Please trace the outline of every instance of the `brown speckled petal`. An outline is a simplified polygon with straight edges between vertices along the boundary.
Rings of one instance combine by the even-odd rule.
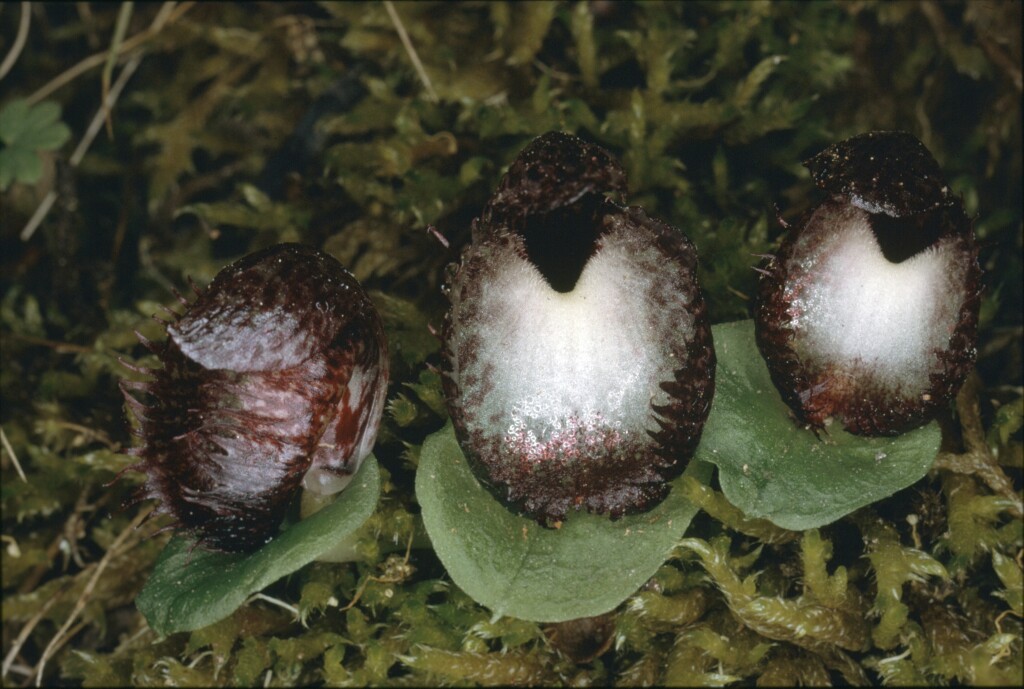
[[[895,217],[904,217],[949,204],[953,200],[938,164],[924,145],[912,135],[899,131],[876,131],[859,135],[832,145],[811,158],[805,163],[817,185],[828,192],[848,197],[852,203],[872,213],[883,213]]]
[[[168,327],[168,333],[186,357],[207,368],[237,371],[266,371],[297,365],[325,347],[351,321],[365,317],[368,308],[372,308],[355,279],[331,257],[310,247],[296,244],[283,244],[253,253],[222,270],[179,320]]]
[[[161,510],[175,516],[180,526],[194,533],[202,545],[215,550],[252,551],[272,538],[304,477],[317,472],[316,486],[325,492],[338,489],[372,447],[382,411],[387,381],[387,349],[379,316],[353,277],[331,257],[301,245],[278,245],[246,257],[223,270],[177,322],[169,325],[167,342],[153,348],[163,364],[148,382],[122,384],[127,402],[139,422],[143,445],[134,451],[141,459],[133,468],[148,475],[142,495],[161,499]]]
[[[667,481],[681,473],[696,444],[710,408],[715,360],[702,296],[696,279],[696,251],[680,230],[648,217],[642,209],[617,205],[603,194],[625,185],[621,170],[606,152],[566,134],[546,134],[525,149],[513,165],[488,208],[501,207],[501,213],[485,213],[447,286],[451,307],[444,326],[444,389],[458,438],[475,472],[500,500],[544,524],[559,521],[574,508],[616,516],[652,507],[668,493]]]
[[[792,226],[778,253],[763,263],[755,315],[757,341],[776,385],[800,421],[821,428],[831,417],[841,421],[848,432],[869,435],[893,435],[923,424],[951,399],[974,363],[980,293],[980,271],[972,227],[958,199],[949,193],[933,158],[909,133],[875,132],[833,145],[807,163],[821,186],[834,194]]]
[[[616,201],[624,202],[626,190],[626,175],[619,162],[603,149],[564,132],[550,132],[535,139],[516,157],[474,226],[482,231],[520,227],[526,218],[547,214],[562,208],[571,207],[588,194],[606,195]]]

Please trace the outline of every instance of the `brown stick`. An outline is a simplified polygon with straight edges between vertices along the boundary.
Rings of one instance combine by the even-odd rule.
[[[135,530],[145,520],[152,508],[141,511],[133,520],[118,536],[96,566],[71,614],[46,647],[36,667],[36,686],[41,686],[43,673],[47,662],[52,656],[72,635],[67,632],[72,626],[87,604],[102,574],[127,539],[134,534],[138,543],[142,536]]]

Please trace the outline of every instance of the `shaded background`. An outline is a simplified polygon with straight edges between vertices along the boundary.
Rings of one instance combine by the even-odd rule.
[[[177,4],[32,3],[24,48],[0,85],[0,111],[19,98],[59,104],[71,137],[58,149],[42,152],[38,179],[10,183],[0,197],[0,387],[3,451],[3,647],[7,684],[31,683],[41,664],[44,681],[74,684],[233,683],[611,682],[820,681],[1019,681],[1020,569],[1016,568],[1016,604],[997,561],[1020,559],[1020,447],[1022,302],[1021,7],[1020,2],[920,3],[394,3],[331,3]],[[902,569],[906,614],[855,652],[821,635],[751,628],[716,587],[670,564],[644,592],[604,619],[567,632],[514,620],[495,621],[450,584],[430,550],[414,551],[415,573],[393,583],[371,583],[358,607],[339,612],[364,577],[381,572],[389,542],[403,542],[417,520],[412,483],[421,439],[444,423],[428,324],[439,326],[446,305],[440,290],[444,267],[468,240],[469,226],[514,154],[533,137],[554,128],[576,132],[620,156],[630,178],[630,201],[681,228],[696,243],[713,324],[747,317],[755,276],[751,254],[771,250],[782,231],[774,216],[793,219],[819,199],[801,162],[831,142],[874,128],[910,130],[933,152],[976,224],[985,276],[978,368],[962,404],[977,407],[975,435],[1010,486],[1000,495],[988,469],[938,468],[918,485],[822,531],[855,591],[880,613],[878,539],[930,554],[950,576]],[[132,331],[161,337],[150,316],[192,277],[200,285],[240,255],[280,241],[301,241],[327,250],[353,271],[382,310],[395,353],[389,405],[377,452],[386,473],[385,497],[357,564],[311,566],[268,592],[301,612],[308,629],[282,607],[257,601],[211,629],[157,641],[132,604],[167,536],[127,529],[142,507],[118,508],[140,476],[129,473],[113,488],[105,486],[130,460],[121,451],[131,443],[116,382],[125,374],[116,357],[147,360]],[[799,596],[808,575],[796,542],[768,545],[748,528],[703,514],[691,531],[702,538],[728,537],[740,571],[761,571],[762,595]],[[104,97],[125,73],[124,87],[81,161],[71,162]],[[0,8],[0,54],[17,44],[22,9],[9,3]],[[597,651],[614,636],[615,649],[593,659],[564,640],[576,633]],[[950,416],[946,451],[955,453],[971,444]],[[26,242],[20,236],[51,191],[54,205]],[[406,32],[422,70],[400,37]],[[866,524],[877,515],[882,537]]]

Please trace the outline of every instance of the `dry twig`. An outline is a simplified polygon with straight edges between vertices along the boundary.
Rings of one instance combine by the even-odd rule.
[[[417,73],[424,85],[429,98],[433,102],[438,102],[439,98],[434,90],[430,79],[425,70],[423,65],[393,4],[390,0],[385,0],[384,5],[394,25],[402,43],[412,62]]]
[[[138,67],[142,57],[135,57],[122,69],[117,81],[95,115],[87,130],[69,160],[70,167],[77,167],[95,138],[126,83]],[[35,212],[21,232],[20,237],[22,241],[28,241],[45,218],[57,198],[57,192],[51,189],[44,198]]]
[[[27,483],[27,478],[10,443],[1,427],[0,430],[0,442],[10,458],[19,476],[23,482]]]
[[[41,686],[42,679],[46,664],[56,651],[74,635],[68,632],[87,604],[102,574],[116,555],[120,554],[121,547],[131,535],[135,533],[135,541],[130,547],[141,540],[142,536],[135,531],[151,512],[151,508],[142,511],[133,520],[118,536],[96,566],[80,597],[76,602],[71,614],[45,648],[36,668],[36,686]]]
[[[124,56],[156,35],[166,26],[175,22],[195,5],[195,2],[185,2],[175,8],[176,2],[165,2],[150,27],[124,41],[120,49],[120,54]],[[32,94],[25,100],[31,105],[37,103],[90,69],[97,67],[105,63],[109,51],[105,50],[84,59],[56,77]]]
[[[0,79],[3,79],[13,67],[21,53],[26,43],[29,31],[31,15],[31,3],[23,1],[21,4],[21,13],[18,31],[14,42],[11,48],[0,65]]]
[[[120,52],[130,19],[133,12],[133,2],[129,1],[123,3],[120,8],[115,27],[115,31],[108,50],[108,56],[101,77],[101,101],[103,105],[104,117],[109,138],[113,138],[111,110],[108,106],[113,69]]]
[[[71,586],[72,581],[68,580],[65,584],[56,590],[43,604],[33,617],[27,621],[19,633],[3,662],[0,678],[5,677],[10,670],[22,647],[32,632],[48,611],[61,597],[66,590]]]

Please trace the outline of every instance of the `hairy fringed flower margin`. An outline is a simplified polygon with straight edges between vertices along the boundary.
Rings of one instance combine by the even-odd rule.
[[[1020,683],[1020,366],[1020,223],[1019,4],[580,4],[392,4],[421,72],[384,5],[331,4],[300,12],[294,5],[135,5],[111,70],[142,57],[109,116],[113,138],[101,130],[79,166],[69,172],[59,163],[72,147],[44,154],[41,187],[12,186],[3,196],[0,390],[3,457],[4,682],[25,683],[40,669],[43,681],[106,685],[508,682],[649,684],[726,682]],[[844,136],[879,129],[909,129],[935,154],[976,229],[986,284],[979,311],[979,364],[959,396],[951,438],[926,478],[855,517],[810,531],[786,531],[730,513],[723,485],[692,492],[706,507],[686,536],[720,562],[708,571],[698,550],[680,547],[626,603],[606,618],[564,627],[493,616],[450,582],[424,538],[412,485],[424,438],[445,424],[437,342],[428,331],[441,325],[440,274],[454,256],[424,230],[430,224],[456,248],[515,152],[544,130],[575,131],[618,155],[631,182],[630,201],[686,230],[697,249],[711,324],[745,318],[758,280],[750,254],[772,252],[779,237],[772,204],[794,221],[813,184],[794,164]],[[312,563],[215,625],[158,639],[130,607],[166,541],[153,525],[129,531],[139,512],[113,510],[132,485],[111,492],[102,486],[128,464],[117,358],[154,365],[131,331],[159,340],[160,327],[147,319],[189,275],[205,286],[223,265],[249,252],[285,240],[317,245],[352,269],[381,313],[392,348],[392,384],[378,445],[382,501],[353,546],[354,564]],[[26,49],[3,81],[11,96],[58,102],[76,145],[102,103],[101,72],[121,8],[32,4]],[[29,244],[14,239],[52,189],[57,199]],[[0,11],[0,34],[17,38],[21,16]],[[86,66],[63,77],[53,54]],[[797,638],[791,625],[806,622],[815,633]],[[575,651],[582,643],[604,653],[592,659]]]

